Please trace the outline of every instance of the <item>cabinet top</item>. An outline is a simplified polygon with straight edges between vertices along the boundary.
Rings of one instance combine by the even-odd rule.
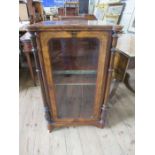
[[[28,31],[44,31],[61,30],[91,30],[89,31],[94,30],[113,30],[117,32],[117,31],[121,31],[122,30],[122,26],[118,25],[109,24],[105,24],[107,23],[103,21],[91,20],[65,20],[61,21],[45,21],[33,24],[27,27]]]

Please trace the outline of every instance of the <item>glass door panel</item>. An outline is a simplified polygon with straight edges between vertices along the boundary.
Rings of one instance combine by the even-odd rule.
[[[99,40],[95,38],[83,38],[85,39],[77,38],[60,38],[58,39],[51,39],[49,43],[49,47],[50,51],[52,65],[53,75],[55,86],[56,99],[58,112],[58,118],[92,118],[95,98],[96,86],[97,71],[99,51]]]

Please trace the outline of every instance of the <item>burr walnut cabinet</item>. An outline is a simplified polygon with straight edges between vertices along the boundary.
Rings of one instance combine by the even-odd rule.
[[[34,24],[28,27],[28,30],[31,35],[31,39],[33,44],[33,49],[36,65],[36,70],[39,76],[43,99],[45,110],[45,117],[48,122],[48,128],[50,132],[54,128],[66,126],[87,125],[94,125],[98,127],[103,128],[105,124],[107,104],[112,76],[114,55],[118,36],[117,34],[122,30],[122,26],[106,25],[105,23],[97,21],[76,20],[64,21],[46,21]]]

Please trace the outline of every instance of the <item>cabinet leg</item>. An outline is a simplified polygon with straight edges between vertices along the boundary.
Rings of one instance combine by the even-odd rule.
[[[105,126],[107,117],[107,108],[104,104],[101,109],[103,111],[101,113],[100,126],[102,128]]]
[[[50,134],[54,128],[52,125],[53,124],[48,124],[47,127]]]
[[[47,127],[49,132],[51,133],[54,128],[55,127],[51,124],[53,123],[51,119],[50,111],[48,107],[48,106],[43,107],[45,108],[45,118],[48,124]]]

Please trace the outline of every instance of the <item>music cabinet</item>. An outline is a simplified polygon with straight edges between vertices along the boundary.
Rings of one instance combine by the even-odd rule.
[[[115,48],[118,36],[117,33],[121,32],[122,28],[121,26],[107,25],[105,23],[97,21],[77,20],[67,21],[46,21],[34,24],[28,27],[28,31],[30,32],[33,45],[33,51],[35,58],[36,68],[40,81],[45,111],[45,116],[48,123],[48,127],[49,131],[57,127],[83,125],[92,125],[103,128],[105,124],[108,97],[110,89],[110,85],[112,77],[114,54],[116,50]]]

